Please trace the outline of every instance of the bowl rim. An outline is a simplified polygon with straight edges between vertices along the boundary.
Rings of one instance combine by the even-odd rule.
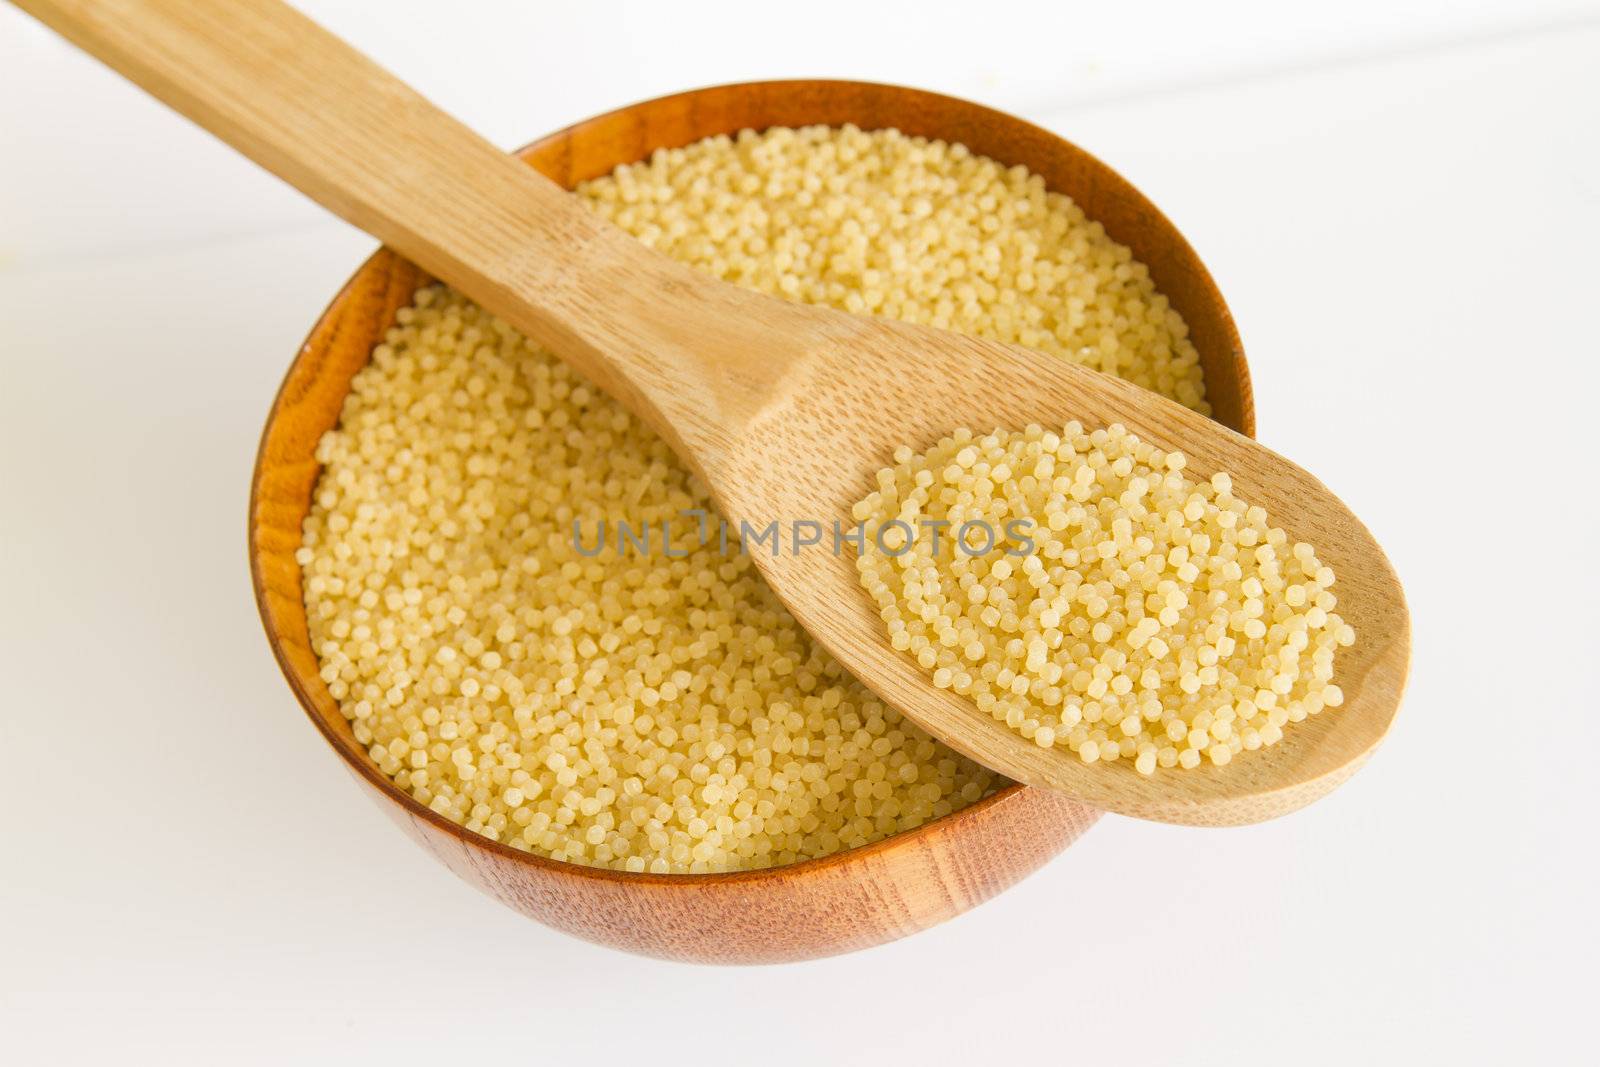
[[[983,798],[907,830],[826,855],[762,868],[703,873],[628,871],[558,860],[516,848],[466,828],[423,805],[379,770],[361,744],[333,729],[319,712],[303,678],[288,657],[274,611],[270,605],[255,530],[268,445],[296,368],[334,309],[344,301],[364,275],[386,257],[404,258],[382,245],[361,262],[317,316],[283,374],[258,439],[246,517],[246,545],[256,606],[274,658],[303,712],[351,771],[412,818],[421,820],[471,848],[478,848],[552,875],[628,885],[676,887],[749,884],[782,877],[798,877],[865,860],[933,834],[958,832],[960,823],[1016,799],[1030,787],[1011,781]],[[1248,365],[1232,314],[1203,261],[1171,220],[1124,176],[1067,138],[1006,112],[959,97],[891,83],[846,79],[758,79],[703,86],[648,98],[591,115],[530,141],[509,153],[523,159],[541,147],[568,137],[585,126],[647,108],[738,89],[801,90],[820,86],[885,90],[953,104],[1065,143],[1119,181],[1140,199],[1142,208],[1169,231],[1197,269],[1197,280],[1221,311],[1240,395],[1240,433],[1255,436],[1255,413]]]

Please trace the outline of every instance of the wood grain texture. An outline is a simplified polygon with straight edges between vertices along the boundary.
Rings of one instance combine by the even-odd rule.
[[[1223,768],[1141,777],[1123,765],[1085,766],[1064,745],[1044,750],[932,681],[909,657],[893,650],[847,552],[750,552],[764,578],[803,626],[885,701],[950,745],[1022,782],[1049,786],[1096,808],[1187,824],[1227,824],[1273,817],[1307,803],[1343,780],[1382,739],[1398,707],[1409,657],[1409,621],[1399,582],[1375,539],[1334,494],[1286,459],[1162,397],[1076,365],[1015,346],[785,301],[732,286],[653,252],[585,209],[554,183],[494,148],[341,41],[276,0],[25,0],[27,6],[159,97],[541,342],[652,426],[703,480],[729,523],[759,529],[851,527],[850,511],[900,444],[924,449],[950,430],[1123,423],[1162,449],[1182,449],[1202,476],[1228,470],[1245,500],[1263,505],[1298,540],[1311,541],[1340,576],[1341,613],[1357,628],[1358,644],[1342,656],[1338,674],[1348,699],[1340,711],[1290,733],[1290,740]],[[1109,231],[1158,262],[1192,254],[1166,221],[1110,171],[1082,154],[1069,158],[1086,208],[1104,210]],[[958,122],[949,133],[989,149],[982,122]],[[1219,303],[1196,320],[1211,337],[1227,313]]]
[[[632,874],[576,867],[498,846],[429,811],[398,788],[372,763],[319,678],[307,634],[300,570],[293,560],[318,470],[313,455],[316,440],[336,423],[350,380],[427,274],[386,248],[363,265],[317,323],[290,370],[263,434],[250,511],[250,557],[264,627],[285,675],[311,720],[382,809],[433,856],[466,880],[527,916],[591,941],[650,955],[701,962],[750,963],[806,959],[882,943],[954,916],[1020,880],[1077,838],[1099,814],[1050,791],[1010,785],[974,806],[862,849],[773,870],[716,876]],[[568,186],[647,156],[656,147],[674,147],[743,128],[851,122],[868,129],[892,125],[934,137],[981,131],[988,155],[1038,171],[1052,189],[1071,192],[1102,219],[1074,181],[1096,164],[1073,146],[1022,121],[963,101],[891,86],[810,81],[724,86],[649,101],[578,124],[522,149],[521,157],[558,183]],[[1209,392],[1224,422],[1247,432],[1255,425],[1243,352],[1224,305],[1186,244],[1156,215],[1168,235],[1146,259],[1155,275],[1206,283],[1173,300],[1196,334],[1222,338],[1221,347],[1201,347]],[[1137,194],[1124,189],[1115,202],[1137,204]],[[1097,171],[1096,191],[1116,184]]]

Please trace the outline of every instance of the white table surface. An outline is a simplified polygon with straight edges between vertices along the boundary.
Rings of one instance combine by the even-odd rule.
[[[750,971],[643,960],[581,943],[519,918],[433,864],[361,796],[291,700],[261,637],[244,562],[247,480],[262,417],[288,359],[322,305],[372,244],[7,9],[0,9],[0,900],[0,1063],[464,1062],[499,1054],[530,1062],[760,1063],[1046,1061],[1105,1063],[1593,1062],[1597,720],[1600,337],[1600,12],[1593,3],[1343,4],[1307,17],[1267,2],[1074,13],[1061,4],[584,5],[392,2],[379,26],[352,0],[302,4],[504,144],[655,92],[735,78],[823,74],[917,83],[990,101],[1054,128],[1112,162],[1168,211],[1210,264],[1239,319],[1255,377],[1261,439],[1321,474],[1374,528],[1407,585],[1417,635],[1411,689],[1390,741],[1343,790],[1295,816],[1257,827],[1197,831],[1109,817],[1034,878],[962,918],[894,945],[825,961]]]

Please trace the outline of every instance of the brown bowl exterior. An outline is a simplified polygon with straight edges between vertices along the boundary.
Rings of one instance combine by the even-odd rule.
[[[490,841],[430,811],[392,783],[371,761],[321,680],[309,641],[300,570],[294,559],[319,469],[313,454],[321,436],[335,425],[352,379],[417,288],[431,281],[421,270],[385,248],[365,262],[321,317],[293,362],[264,429],[252,487],[248,533],[253,582],[267,635],[287,680],[309,717],[382,809],[434,857],[461,877],[525,915],[587,940],[652,956],[705,963],[765,963],[815,958],[883,943],[949,919],[1016,883],[1074,841],[1100,814],[1049,791],[1011,785],[966,809],[866,847],[780,868],[715,875],[634,875],[557,862]],[[654,152],[746,128],[846,123],[956,141],[1007,164],[1023,164],[1074,199],[1149,266],[1156,284],[1187,321],[1201,358],[1216,419],[1246,434],[1254,431],[1252,396],[1241,344],[1226,306],[1198,256],[1154,205],[1098,160],[1055,135],[1013,117],[962,100],[894,86],[834,81],[789,81],[729,85],[672,95],[604,114],[537,141],[518,155],[567,188]]]

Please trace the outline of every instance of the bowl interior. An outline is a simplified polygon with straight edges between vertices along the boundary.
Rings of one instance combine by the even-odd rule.
[[[1242,346],[1227,306],[1194,250],[1151,202],[1098,160],[1048,131],[980,105],[917,90],[855,82],[797,81],[732,85],[677,94],[603,114],[532,143],[517,154],[566,188],[663,149],[746,128],[854,124],[865,129],[895,127],[909,134],[954,141],[1008,165],[1023,164],[1043,178],[1048,188],[1071,196],[1148,267],[1157,287],[1184,318],[1201,357],[1208,397],[1218,421],[1248,435],[1254,432],[1253,403]],[[365,262],[329,306],[300,349],[271,410],[258,454],[250,510],[250,552],[253,581],[264,626],[287,680],[314,723],[355,772],[412,814],[459,837],[469,832],[419,804],[377,769],[319,676],[319,663],[310,645],[299,566],[294,558],[320,469],[314,453],[321,436],[336,425],[353,376],[367,363],[372,349],[429,275],[386,248]],[[505,853],[538,865],[572,866],[504,848]],[[967,808],[898,837],[961,818]],[[1023,788],[1012,784],[1001,795]]]

